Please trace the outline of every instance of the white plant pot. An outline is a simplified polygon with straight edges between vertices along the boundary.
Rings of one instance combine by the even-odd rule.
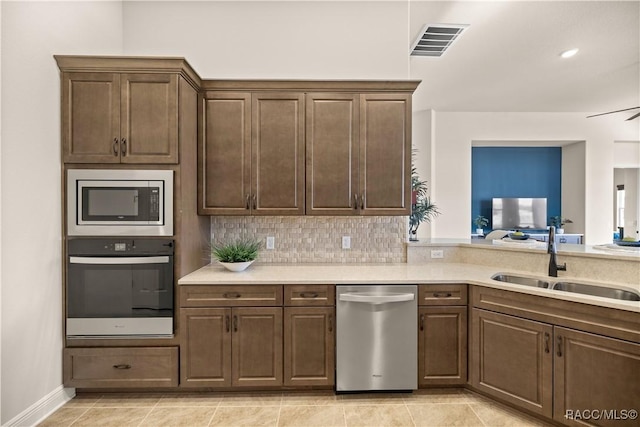
[[[252,260],[253,261],[241,262],[233,263],[219,262],[222,266],[226,268],[227,270],[235,272],[239,272],[243,271],[251,265],[254,261]]]
[[[483,229],[481,228],[477,228],[476,230],[476,234],[483,235],[484,233],[483,234]]]

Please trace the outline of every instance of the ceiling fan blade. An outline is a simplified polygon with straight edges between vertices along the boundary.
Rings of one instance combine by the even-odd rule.
[[[635,107],[618,110],[601,113],[588,116],[586,117],[589,118],[614,113],[627,111],[636,109],[640,108],[640,106],[636,107]]]
[[[627,119],[625,120],[628,121],[632,120],[640,116],[640,112],[635,114],[634,115]]]

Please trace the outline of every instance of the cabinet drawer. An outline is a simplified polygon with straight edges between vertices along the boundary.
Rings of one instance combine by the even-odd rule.
[[[64,350],[64,385],[83,388],[166,387],[174,387],[178,385],[178,347],[150,347],[146,348],[134,347],[127,348],[70,348]]]
[[[335,305],[335,286],[331,285],[284,285],[284,300],[285,306],[331,306]]]
[[[215,285],[184,285],[180,287],[180,307],[215,307],[238,306],[281,306],[283,301],[283,295],[282,286],[278,285],[223,285],[219,286]]]
[[[432,305],[436,306],[449,305],[467,305],[467,285],[456,284],[444,285],[419,285],[419,305]]]

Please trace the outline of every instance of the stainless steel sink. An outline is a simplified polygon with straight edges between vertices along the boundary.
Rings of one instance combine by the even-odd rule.
[[[595,285],[588,285],[579,283],[567,282],[556,282],[552,289],[554,290],[577,293],[626,301],[640,301],[640,293],[634,291],[616,288],[607,287]]]
[[[492,275],[492,279],[497,281],[504,282],[521,285],[542,288],[549,288],[550,284],[548,281],[522,276],[507,274],[497,274],[493,276]]]

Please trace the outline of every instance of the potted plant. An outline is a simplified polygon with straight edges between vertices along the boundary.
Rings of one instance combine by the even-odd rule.
[[[429,222],[434,218],[440,214],[435,204],[432,203],[428,195],[427,182],[420,179],[415,166],[412,165],[411,174],[412,204],[411,213],[409,217],[409,241],[418,241],[417,232],[419,225],[423,222]],[[416,150],[412,152],[415,154]]]
[[[550,218],[550,225],[556,227],[556,233],[559,234],[563,234],[564,232],[564,225],[568,223],[573,223],[573,221],[567,218],[566,218],[559,216],[553,216],[551,217]]]
[[[241,239],[231,242],[214,244],[211,248],[211,254],[216,259],[228,270],[236,272],[245,270],[257,257],[261,245],[259,241],[251,239]]]
[[[476,234],[483,235],[484,233],[482,229],[488,225],[488,219],[482,215],[478,215],[473,221],[473,222],[476,227]]]

